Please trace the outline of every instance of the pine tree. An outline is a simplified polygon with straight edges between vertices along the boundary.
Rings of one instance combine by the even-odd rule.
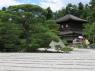
[[[94,22],[95,22],[95,0],[91,0],[91,4],[90,2],[91,6],[90,5],[91,12],[91,21]]]
[[[51,19],[53,17],[53,13],[50,7],[48,7],[47,10],[47,16],[46,14],[47,19]]]
[[[84,6],[81,2],[80,2],[78,6],[78,10],[79,14],[78,12],[79,16],[79,17],[83,18]]]

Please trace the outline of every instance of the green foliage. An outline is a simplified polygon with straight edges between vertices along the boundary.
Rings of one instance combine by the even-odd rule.
[[[71,3],[67,5],[66,8],[65,14],[72,14],[77,16],[77,6],[76,5],[72,5]]]
[[[7,52],[12,51],[16,51],[21,47],[19,46],[20,44],[19,36],[22,32],[21,27],[20,29],[19,25],[12,23],[6,23],[0,22],[0,51],[9,51]]]
[[[49,9],[47,10],[43,9],[40,7],[36,5],[33,5],[26,4],[22,5],[10,6],[11,7],[7,8],[7,11],[4,10],[0,11],[0,21],[1,19],[0,24],[0,51],[4,51],[8,52],[17,51],[28,52],[32,52],[38,49],[39,48],[49,48],[49,45],[52,40],[58,41],[59,37],[57,35],[57,31],[56,33],[57,28],[57,24],[54,21],[50,20],[47,21],[46,18],[48,17],[45,15],[50,14],[51,14]]]
[[[91,0],[90,5],[90,18],[91,22],[95,22],[95,0]]]
[[[56,45],[55,48],[57,51],[57,52],[61,52],[60,51],[62,47],[60,45]]]
[[[94,43],[90,45],[90,49],[91,48],[95,49],[95,43]]]
[[[87,12],[89,12],[85,14],[89,17],[87,17],[89,23],[86,25],[85,24],[84,35],[86,35],[89,40],[93,43],[95,43],[95,32],[94,34],[95,30],[95,0],[91,0],[90,5],[90,6],[85,5],[87,6],[85,7]]]
[[[80,18],[85,18],[83,16],[85,15],[83,15],[85,11],[83,10],[85,9],[83,4],[80,2],[78,8],[78,13]]]
[[[27,35],[28,33],[27,37],[23,38],[27,40],[26,46],[25,50],[29,52],[33,51],[39,48],[49,48],[49,44],[52,40],[56,40],[57,41],[59,39],[55,32],[51,31],[51,30],[48,26],[50,25],[48,24],[47,23],[47,22],[44,22],[40,19],[44,19],[40,17],[39,19],[39,17],[35,18],[36,17],[31,17],[30,20],[31,21],[27,23],[28,25],[28,29],[26,29]],[[48,23],[52,23],[50,22],[48,20]],[[44,21],[46,21],[45,19]],[[53,28],[52,29],[53,31]]]
[[[74,45],[76,46],[74,47],[79,48],[85,48],[86,46],[82,43],[78,43]]]
[[[18,13],[27,12],[32,12],[33,15],[38,16],[46,16],[47,12],[46,10],[41,8],[40,6],[36,5],[27,4],[24,4],[20,5],[10,6],[8,9],[9,12],[14,12],[12,13],[20,12]]]
[[[71,14],[84,19],[89,19],[90,13],[89,15],[90,9],[88,8],[90,8],[88,4],[84,5],[84,4],[80,2],[78,5],[75,5],[71,4],[71,3],[66,6],[66,8],[62,8],[64,9],[58,11],[58,12],[55,13],[55,19],[60,18],[58,17],[62,17],[67,14]]]
[[[54,34],[58,34],[58,24],[55,24],[57,23],[53,20],[47,20],[45,23],[45,24],[49,29],[50,31],[56,33]]]
[[[54,40],[58,41],[59,38],[58,37],[55,33],[51,32],[47,26],[45,28],[45,25],[44,25],[40,23],[39,22],[38,26],[35,26],[35,30],[37,30],[35,32],[31,34],[31,45],[30,49],[33,50],[31,48],[35,49],[40,48],[49,48],[49,45],[52,40]],[[44,24],[46,24],[45,22]],[[36,24],[37,24],[37,23],[36,22]],[[40,25],[39,26],[39,24],[40,24]]]
[[[47,13],[46,18],[48,19],[52,19],[53,17],[53,13],[51,9],[50,8],[49,6],[47,9]]]
[[[60,50],[65,52],[66,53],[70,53],[68,52],[73,51],[73,49],[69,47],[64,47],[66,48],[63,48]]]
[[[66,39],[65,38],[62,40],[65,45],[68,45],[68,43]]]
[[[40,6],[37,6],[37,5],[31,5],[31,4],[22,4],[22,5],[15,5],[15,6],[11,6],[8,8],[9,11],[21,11],[22,12],[21,10],[24,10],[25,12],[33,12],[33,11],[37,11],[38,13],[39,11],[41,12],[42,11],[44,10]],[[22,9],[20,10],[20,9]]]
[[[95,23],[91,23],[93,24],[89,24],[85,25],[84,34],[85,35],[89,38],[90,41],[91,39],[94,44],[95,40],[95,32],[94,34],[95,30]]]

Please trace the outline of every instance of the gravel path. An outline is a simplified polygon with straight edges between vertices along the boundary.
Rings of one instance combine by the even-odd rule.
[[[65,53],[0,53],[0,71],[95,71],[95,50],[89,49],[76,49],[72,52],[67,54]]]

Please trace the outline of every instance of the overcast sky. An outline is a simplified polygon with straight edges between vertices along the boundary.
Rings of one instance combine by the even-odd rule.
[[[81,2],[85,4],[89,3],[91,1],[89,0],[0,0],[0,8],[5,7],[7,7],[11,5],[25,4],[35,4],[40,6],[44,8],[51,7],[52,10],[55,11],[59,10],[66,6],[68,3],[77,4],[80,2]]]

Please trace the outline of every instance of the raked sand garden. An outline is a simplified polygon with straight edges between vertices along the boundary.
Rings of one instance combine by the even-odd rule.
[[[95,50],[91,49],[73,49],[75,50],[69,53],[0,53],[0,71],[95,71]]]

